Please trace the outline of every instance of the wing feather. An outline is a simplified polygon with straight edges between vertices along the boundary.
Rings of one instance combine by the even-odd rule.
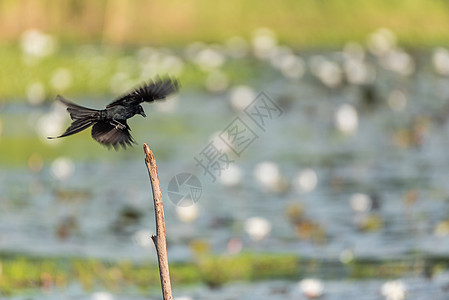
[[[120,97],[105,107],[108,108],[118,105],[129,106],[137,105],[143,102],[152,102],[156,100],[163,100],[169,95],[178,91],[179,89],[179,84],[176,79],[172,79],[168,77],[162,79],[158,77],[157,78],[140,87],[135,89],[128,93]]]
[[[92,137],[98,142],[109,147],[111,146],[117,150],[121,145],[125,150],[127,146],[131,146],[135,142],[133,138],[130,133],[130,129],[125,119],[119,122],[126,127],[121,129],[112,124],[108,121],[100,121],[95,124],[92,128]]]

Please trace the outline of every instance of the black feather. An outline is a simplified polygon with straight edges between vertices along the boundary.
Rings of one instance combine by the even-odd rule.
[[[162,79],[157,77],[155,81],[151,81],[144,85],[129,92],[106,106],[108,108],[118,105],[130,106],[137,105],[143,102],[152,102],[156,100],[163,100],[169,95],[178,91],[179,89],[179,82],[175,79],[167,78]]]
[[[68,136],[79,132],[83,130],[88,128],[94,124],[93,120],[89,119],[78,119],[74,121],[71,124],[62,135],[55,137],[49,137],[49,139],[59,138]]]
[[[59,95],[57,95],[56,99],[67,106],[67,110],[69,113],[72,120],[82,119],[90,117],[94,114],[99,112],[99,110],[87,108],[76,104],[71,102]]]
[[[135,142],[130,133],[130,129],[125,119],[125,121],[119,123],[125,126],[121,129],[107,121],[101,121],[96,123],[92,128],[92,137],[98,142],[104,145],[108,146],[112,146],[116,149],[121,145],[124,149],[126,146],[130,146]]]
[[[112,102],[103,110],[90,109],[73,103],[58,95],[56,99],[65,105],[73,121],[64,133],[56,138],[72,135],[79,132],[93,125],[92,130],[92,137],[98,142],[109,147],[111,146],[115,148],[131,146],[135,142],[130,133],[130,129],[126,120],[137,114],[139,114],[145,117],[145,112],[139,103],[165,99],[169,95],[179,90],[179,84],[177,80],[167,77],[163,79],[158,78],[136,89]],[[50,140],[55,137],[49,137]]]

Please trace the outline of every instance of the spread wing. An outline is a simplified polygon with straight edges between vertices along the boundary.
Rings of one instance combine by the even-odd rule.
[[[179,83],[176,79],[172,79],[168,77],[162,79],[158,77],[144,85],[122,96],[105,107],[108,108],[118,105],[127,106],[132,106],[137,105],[143,102],[151,102],[156,100],[160,100],[164,99],[169,95],[178,91],[179,87]]]
[[[130,128],[125,120],[121,120],[117,122],[123,126],[117,126],[112,124],[108,121],[100,121],[94,124],[92,128],[92,137],[98,142],[109,147],[111,146],[117,150],[121,146],[126,149],[127,146],[132,146],[133,143],[135,143],[130,133]]]

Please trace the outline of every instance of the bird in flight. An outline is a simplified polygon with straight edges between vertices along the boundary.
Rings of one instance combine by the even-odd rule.
[[[127,120],[137,114],[147,117],[141,105],[142,102],[152,102],[156,100],[163,100],[169,95],[178,91],[179,87],[179,83],[176,79],[166,78],[157,78],[149,82],[124,95],[107,105],[105,109],[101,110],[87,108],[73,103],[59,95],[55,98],[66,106],[72,120],[71,124],[62,135],[55,137],[47,137],[51,139],[65,137],[79,132],[92,126],[92,137],[101,144],[117,149],[121,146],[125,148],[132,145],[135,142],[130,133],[131,130],[127,123]]]

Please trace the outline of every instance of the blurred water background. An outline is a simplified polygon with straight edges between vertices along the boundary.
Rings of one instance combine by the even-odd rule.
[[[221,269],[203,276],[203,281],[173,286],[177,299],[299,299],[322,297],[326,299],[448,299],[449,204],[448,175],[449,58],[447,26],[448,7],[443,1],[374,1],[362,4],[351,1],[281,1],[275,4],[224,2],[178,1],[162,4],[151,1],[1,1],[0,6],[1,41],[0,114],[0,297],[10,299],[158,299],[157,281],[149,291],[131,279],[123,289],[94,280],[100,271],[75,275],[76,279],[59,281],[56,273],[37,270],[35,278],[27,279],[27,260],[62,259],[62,270],[66,259],[78,259],[87,264],[94,259],[112,264],[157,262],[150,236],[154,233],[154,216],[150,187],[141,146],[146,141],[156,156],[164,200],[170,263],[199,263],[206,257],[235,258],[261,254],[300,258],[288,276],[274,266],[263,268],[264,280],[248,281],[241,277],[220,278]],[[135,117],[129,122],[138,145],[128,150],[108,150],[91,139],[88,131],[56,141],[45,138],[62,133],[70,121],[64,107],[54,102],[56,93],[87,107],[101,108],[121,94],[160,74],[180,78],[181,92],[167,101],[145,106],[148,118]],[[222,159],[208,171],[198,163],[213,144]],[[176,192],[169,183],[183,174],[197,178],[200,184],[182,184]],[[194,195],[195,205],[179,205],[174,195]],[[230,133],[236,121],[244,132],[242,143]]]

